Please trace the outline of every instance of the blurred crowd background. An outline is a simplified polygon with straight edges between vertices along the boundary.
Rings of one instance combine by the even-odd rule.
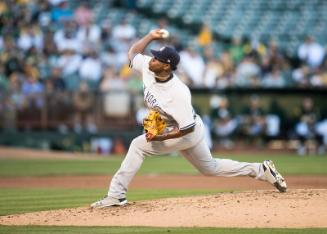
[[[124,151],[122,140],[116,133],[129,130],[142,131],[140,125],[146,112],[142,103],[142,83],[139,76],[128,68],[127,52],[131,44],[154,28],[167,28],[171,33],[169,40],[157,41],[151,44],[151,48],[159,48],[167,44],[174,46],[180,53],[182,59],[176,73],[200,98],[194,101],[199,113],[204,117],[207,127],[207,139],[212,149],[223,148],[232,149],[242,144],[260,148],[268,146],[274,148],[294,149],[301,155],[312,153],[324,154],[327,144],[327,108],[326,104],[327,70],[326,48],[327,44],[327,1],[321,0],[276,0],[272,1],[254,0],[182,0],[178,1],[166,0],[101,0],[90,1],[82,0],[5,0],[0,2],[0,136],[2,144],[10,144],[5,139],[8,132],[46,131],[61,134],[113,134],[109,141],[97,137],[94,144],[111,145],[119,150]]]

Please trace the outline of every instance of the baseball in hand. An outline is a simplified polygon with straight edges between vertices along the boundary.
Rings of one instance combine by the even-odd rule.
[[[169,31],[165,29],[161,29],[158,31],[162,34],[162,38],[168,38],[169,36]]]

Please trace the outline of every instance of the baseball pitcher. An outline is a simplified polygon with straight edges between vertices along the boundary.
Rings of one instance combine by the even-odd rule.
[[[254,163],[240,162],[227,159],[223,159],[213,158],[209,149],[204,139],[204,125],[200,116],[194,112],[191,101],[191,94],[189,89],[174,73],[180,60],[180,56],[176,50],[170,47],[164,47],[159,50],[151,50],[152,56],[143,55],[144,50],[151,42],[151,41],[164,38],[162,31],[158,29],[150,32],[141,39],[132,45],[128,53],[128,57],[130,61],[130,67],[142,74],[144,90],[144,101],[150,110],[149,114],[144,121],[144,125],[145,133],[135,138],[131,143],[128,152],[119,169],[112,179],[107,195],[102,199],[90,205],[94,208],[100,208],[114,206],[119,206],[127,204],[126,194],[130,183],[134,176],[141,166],[144,160],[147,155],[159,155],[168,153],[178,151],[197,169],[203,174],[209,176],[223,176],[227,177],[236,176],[248,176],[271,183],[281,192],[285,192],[287,188],[285,180],[275,167],[271,160],[267,160],[262,163]]]

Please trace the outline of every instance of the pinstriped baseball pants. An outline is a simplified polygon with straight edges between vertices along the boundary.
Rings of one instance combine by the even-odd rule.
[[[252,163],[242,162],[226,159],[213,158],[209,149],[204,139],[204,126],[201,118],[197,115],[196,124],[194,131],[182,137],[159,142],[147,142],[144,134],[137,137],[132,141],[126,156],[121,165],[121,166],[112,179],[109,188],[108,195],[117,198],[124,198],[128,189],[128,186],[135,175],[141,166],[146,156],[151,155],[159,155],[178,151],[201,173],[208,176],[222,176],[226,177],[239,176],[250,176],[260,180],[265,180],[264,172],[261,163]]]

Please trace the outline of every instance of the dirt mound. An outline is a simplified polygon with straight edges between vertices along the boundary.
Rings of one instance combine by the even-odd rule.
[[[16,215],[4,216],[0,217],[0,225],[49,225],[98,226],[147,226],[170,227],[286,227],[295,228],[318,227],[327,227],[327,189],[296,189],[283,194],[272,190],[266,190],[236,193],[222,193],[215,195],[178,198],[172,198],[137,202],[133,202],[124,207],[114,207],[103,209],[93,209],[85,207],[73,209],[68,209],[38,212]]]

